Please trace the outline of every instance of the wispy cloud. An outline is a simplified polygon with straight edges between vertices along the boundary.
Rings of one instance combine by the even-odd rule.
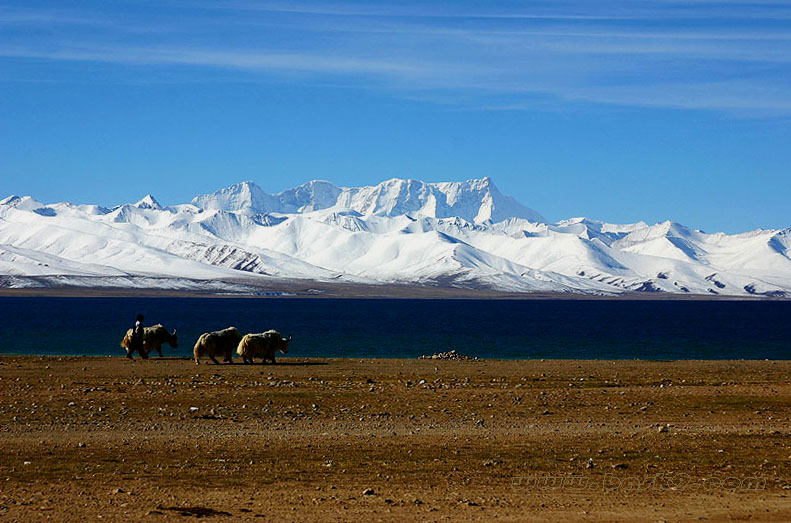
[[[198,8],[227,11],[274,12],[323,16],[381,18],[415,18],[501,20],[577,20],[581,21],[602,20],[638,20],[714,18],[743,20],[769,18],[777,20],[791,17],[791,3],[783,0],[750,1],[688,0],[599,0],[595,2],[580,0],[561,0],[530,2],[497,2],[466,4],[462,2],[438,7],[428,2],[394,4],[367,2],[324,2],[296,1],[288,2],[266,1],[236,1],[220,2],[185,0],[187,5]]]
[[[451,19],[518,19],[573,20],[600,20],[623,19],[623,15],[575,14],[556,9],[530,12],[500,11],[495,10],[483,11],[466,9],[462,3],[457,4],[453,10],[436,8],[427,3],[410,6],[400,5],[374,4],[369,2],[357,3],[342,3],[324,2],[320,3],[298,2],[248,2],[239,1],[222,3],[210,2],[191,2],[192,6],[212,10],[237,11],[273,12],[309,15],[344,17],[389,18],[428,18]]]
[[[44,61],[56,67],[58,62],[135,66],[138,76],[145,77],[147,66],[174,66],[204,70],[231,70],[287,82],[326,81],[379,90],[400,96],[447,102],[451,99],[464,106],[509,109],[570,102],[744,112],[790,114],[791,103],[791,28],[777,20],[791,13],[790,2],[728,2],[652,0],[633,2],[607,0],[598,3],[562,1],[533,3],[525,7],[472,9],[361,3],[247,2],[173,2],[158,10],[145,5],[128,17],[106,10],[83,11],[58,8],[1,7],[0,26],[9,27],[0,50],[0,66],[7,70],[20,60]]]
[[[399,63],[392,61],[381,61],[359,58],[302,53],[277,53],[237,51],[216,51],[209,49],[155,47],[100,47],[84,45],[73,45],[51,50],[5,47],[0,47],[0,56],[6,57],[72,61],[99,62],[143,66],[148,65],[170,65],[201,66],[236,69],[270,71],[291,71],[340,74],[359,73],[406,75],[422,74],[421,68],[412,63]]]

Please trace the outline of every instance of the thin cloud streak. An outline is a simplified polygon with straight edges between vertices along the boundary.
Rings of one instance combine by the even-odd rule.
[[[227,2],[223,3],[207,2],[191,2],[190,6],[210,10],[285,13],[303,15],[311,15],[341,17],[385,18],[428,18],[451,19],[511,19],[534,20],[621,20],[629,18],[620,16],[547,13],[549,14],[529,13],[490,13],[476,12],[464,13],[440,12],[423,8],[419,9],[372,9],[370,5],[362,9],[350,4],[337,4],[323,3],[319,5],[295,2],[285,3],[261,2]]]
[[[541,37],[598,38],[649,40],[709,41],[716,42],[731,41],[739,43],[749,41],[763,42],[768,41],[791,41],[791,32],[785,32],[761,30],[748,31],[718,30],[679,31],[675,28],[631,31],[586,23],[586,28],[556,24],[545,29],[476,29],[387,21],[378,21],[361,23],[347,20],[318,20],[264,21],[253,18],[234,19],[234,23],[242,26],[265,27],[341,34],[350,33],[369,35],[416,36],[431,37],[454,37],[460,39],[512,38]]]
[[[116,20],[109,17],[93,15],[85,12],[75,12],[74,10],[54,9],[6,8],[0,7],[0,27],[5,29],[22,28],[38,31],[45,31],[49,32],[54,28],[66,28],[83,31],[93,29],[99,31],[103,30],[108,32],[154,34],[158,33],[163,34],[173,30],[173,26],[149,21],[145,23],[137,23],[126,21]]]
[[[71,11],[58,9],[21,9],[5,7],[0,7],[0,24],[26,26],[53,25],[97,26],[109,24],[107,20],[102,18],[84,14],[75,14]]]
[[[107,47],[98,49],[92,45],[52,51],[7,47],[0,47],[0,56],[12,58],[30,58],[52,60],[98,62],[143,66],[164,64],[194,66],[203,66],[249,70],[280,70],[337,74],[350,73],[365,73],[412,74],[421,73],[420,69],[414,65],[346,57],[327,56],[310,54],[252,52],[220,52],[209,50],[147,47],[131,48],[115,48]]]
[[[716,0],[693,2],[654,0],[639,2],[628,0],[613,0],[588,3],[565,0],[554,0],[549,8],[529,4],[517,9],[506,10],[490,4],[490,11],[463,11],[463,4],[455,6],[459,11],[426,9],[424,6],[409,9],[402,6],[388,9],[376,9],[367,4],[363,8],[352,3],[273,2],[190,2],[183,5],[210,10],[284,13],[323,16],[381,18],[408,18],[526,20],[577,20],[581,21],[602,20],[652,20],[672,18],[712,18],[712,6],[717,7],[716,15],[726,18],[737,18],[774,19],[791,17],[791,5],[787,2],[763,2],[759,4],[744,2],[721,2]],[[600,14],[609,10],[609,14]],[[572,15],[567,11],[575,11]]]

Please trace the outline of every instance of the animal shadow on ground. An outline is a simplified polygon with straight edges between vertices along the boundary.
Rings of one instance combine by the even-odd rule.
[[[245,365],[238,360],[234,362],[233,366],[238,366],[240,367],[249,366],[320,366],[328,365],[331,363],[324,361],[284,361],[280,360],[274,365],[270,363],[264,364],[257,362],[251,365]],[[189,361],[194,363],[194,359],[191,357],[163,357],[150,360],[153,361]],[[215,365],[210,363],[206,363],[207,366],[211,368],[215,366],[219,368],[228,367],[229,365],[225,364]]]
[[[278,360],[276,364],[269,363],[255,362],[251,364],[246,364],[236,361],[234,362],[233,367],[263,367],[300,366],[323,366],[331,364],[325,361],[286,361]],[[231,365],[221,364],[216,367],[231,367]],[[213,364],[208,367],[215,367]]]
[[[329,365],[329,362],[309,361],[304,361],[300,362],[296,361],[289,361],[285,362],[279,361],[272,366],[312,366]],[[266,365],[271,365],[270,363]]]
[[[211,508],[195,506],[193,507],[168,507],[158,506],[157,509],[161,510],[178,512],[181,516],[194,516],[198,518],[216,516],[232,516],[232,514],[224,511],[218,511]]]

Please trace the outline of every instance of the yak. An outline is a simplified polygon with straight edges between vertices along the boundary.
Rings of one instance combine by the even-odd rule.
[[[263,333],[255,334],[248,334],[243,337],[239,343],[237,349],[237,354],[241,356],[244,363],[254,363],[253,358],[258,357],[263,358],[262,363],[266,363],[267,360],[271,360],[273,364],[276,364],[275,353],[278,349],[284,354],[288,352],[288,343],[292,340],[292,336],[285,338],[278,332],[274,330],[270,330]]]
[[[151,327],[144,327],[143,344],[143,353],[140,354],[144,359],[148,357],[148,354],[156,350],[161,358],[163,355],[161,349],[162,345],[167,342],[173,347],[177,348],[177,330],[174,329],[172,334],[167,331],[160,323]],[[131,342],[133,329],[129,328],[120,344],[122,347],[126,348],[128,357],[132,357],[131,350]]]
[[[234,327],[229,327],[219,331],[203,333],[198,339],[194,347],[194,356],[196,364],[200,364],[200,359],[204,354],[208,356],[214,364],[219,364],[216,357],[223,356],[223,362],[232,363],[232,352],[238,345],[242,337],[239,331]]]

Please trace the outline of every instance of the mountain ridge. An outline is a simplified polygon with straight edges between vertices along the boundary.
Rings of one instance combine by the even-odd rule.
[[[283,280],[327,282],[377,286],[392,284],[440,288],[483,289],[506,292],[611,295],[658,293],[679,295],[791,297],[791,228],[758,230],[737,234],[708,234],[669,220],[655,224],[613,224],[580,216],[549,224],[539,213],[500,193],[490,177],[474,180],[435,183],[395,178],[374,185],[354,188],[339,187],[326,180],[316,180],[270,195],[253,182],[242,182],[195,198],[188,204],[162,206],[150,193],[137,202],[111,208],[63,202],[45,205],[28,196],[10,196],[0,201],[0,275],[9,286],[38,285],[48,282],[116,281],[125,288],[135,281],[177,286],[188,280],[190,290],[204,280],[207,288],[218,289],[217,281],[246,281],[235,289],[272,285]]]
[[[410,212],[435,217],[460,217],[470,222],[498,221],[511,217],[520,217],[535,221],[546,221],[539,213],[518,203],[512,198],[502,194],[489,177],[461,182],[447,182],[431,183],[418,180],[393,178],[372,186],[354,187],[339,187],[326,180],[314,180],[293,188],[274,194],[267,193],[251,180],[232,185],[209,194],[199,195],[192,199],[191,204],[201,209],[263,214],[270,213],[293,214],[336,208],[356,211],[362,215],[395,216]]]

